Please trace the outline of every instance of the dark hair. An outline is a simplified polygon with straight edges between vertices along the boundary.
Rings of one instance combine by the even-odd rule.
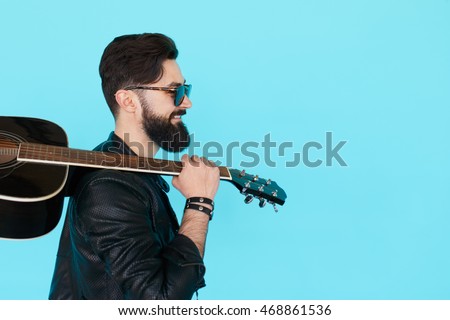
[[[117,37],[105,48],[100,62],[99,71],[102,82],[102,89],[107,103],[115,117],[117,115],[118,107],[114,94],[120,89],[130,85],[142,85],[157,82],[163,75],[163,70],[162,63],[168,59],[176,59],[178,55],[178,51],[173,40],[165,35],[156,33],[143,33],[145,34],[127,35]]]

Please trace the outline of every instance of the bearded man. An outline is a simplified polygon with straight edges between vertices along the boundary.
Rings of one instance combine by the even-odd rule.
[[[205,285],[204,280],[205,269],[203,259],[207,231],[214,207],[213,201],[219,185],[219,169],[206,160],[195,156],[190,158],[185,155],[182,159],[183,167],[179,176],[173,177],[172,184],[187,200],[180,225],[166,195],[169,190],[167,183],[157,174],[101,169],[78,172],[70,185],[74,192],[70,199],[59,246],[49,299],[191,299],[194,292]],[[192,105],[189,95],[192,87],[186,82],[176,61],[178,51],[173,40],[162,34],[141,34],[116,37],[106,48],[102,56],[99,68],[104,96],[115,120],[115,128],[106,141],[100,144],[95,150],[113,152],[152,158],[160,148],[173,152],[183,151],[189,144],[189,133],[181,118]]]

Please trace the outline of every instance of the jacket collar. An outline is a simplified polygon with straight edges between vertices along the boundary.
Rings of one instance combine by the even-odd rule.
[[[136,155],[122,139],[118,136],[112,131],[109,135],[108,139],[104,142],[95,148],[95,150],[112,152],[115,153],[125,154],[130,155]]]

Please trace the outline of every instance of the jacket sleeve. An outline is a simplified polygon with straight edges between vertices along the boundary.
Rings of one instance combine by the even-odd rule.
[[[156,231],[150,210],[157,210],[139,186],[138,178],[133,181],[108,176],[94,178],[82,188],[78,195],[77,205],[71,217],[75,241],[84,242],[85,247],[90,247],[104,269],[102,273],[106,273],[112,282],[116,286],[115,290],[120,290],[124,299],[191,299],[194,292],[205,285],[203,278],[205,271],[203,261],[195,244],[187,237],[177,234],[170,243],[164,244],[160,234]],[[75,262],[83,276],[83,268],[90,268],[85,262],[89,255],[80,251],[75,258]],[[100,284],[93,284],[90,288],[98,291],[107,290]]]

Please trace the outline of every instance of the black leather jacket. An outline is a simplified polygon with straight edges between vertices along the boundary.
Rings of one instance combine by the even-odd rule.
[[[70,199],[58,251],[55,269],[50,291],[49,299],[191,299],[194,292],[204,286],[204,264],[197,247],[190,239],[177,233],[179,225],[167,197],[168,185],[159,175],[100,169],[78,172],[78,183],[73,179],[71,185],[75,186],[73,195]],[[112,132],[108,140],[95,149],[132,154],[132,151]]]

